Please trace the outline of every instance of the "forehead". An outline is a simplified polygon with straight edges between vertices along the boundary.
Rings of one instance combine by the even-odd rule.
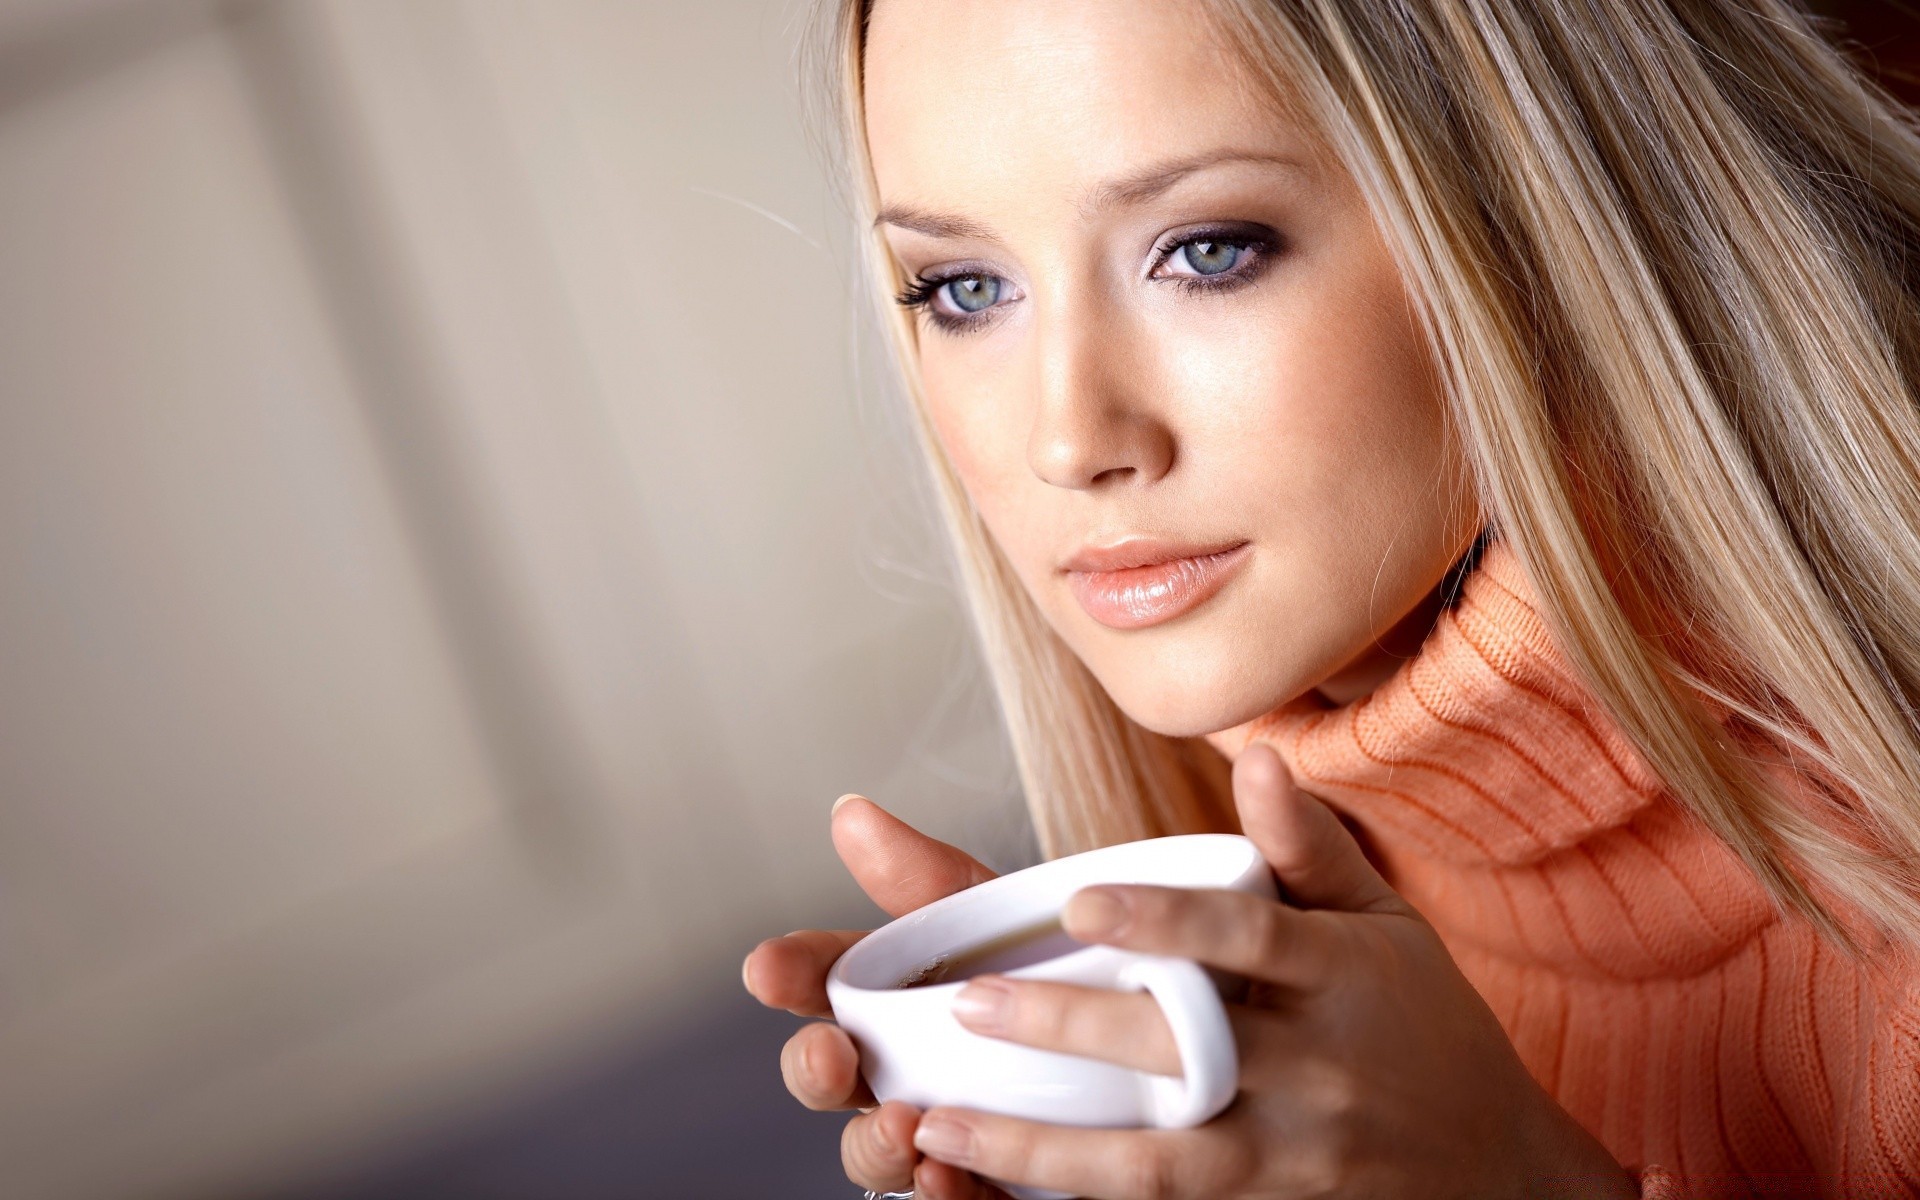
[[[1198,155],[1224,147],[1305,158],[1310,152],[1308,135],[1259,84],[1196,0],[876,0],[868,27],[863,96],[870,154],[883,202],[979,210],[1051,200],[1078,201],[1089,187],[1152,163]]]

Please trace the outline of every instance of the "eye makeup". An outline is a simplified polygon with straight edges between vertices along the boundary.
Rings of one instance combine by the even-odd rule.
[[[1236,222],[1181,228],[1163,237],[1152,256],[1146,277],[1173,281],[1182,288],[1197,291],[1219,291],[1241,286],[1263,274],[1280,247],[1278,234],[1267,226]],[[1221,258],[1227,260],[1212,271],[1203,268],[1202,261]],[[1177,265],[1184,265],[1186,270],[1170,269]],[[1196,248],[1209,248],[1196,253]]]
[[[934,326],[948,332],[970,332],[982,327],[992,314],[1013,291],[1010,281],[989,272],[961,267],[934,274],[917,274],[895,298],[903,307],[923,313]]]
[[[1149,255],[1143,279],[1168,282],[1189,292],[1222,292],[1249,284],[1264,273],[1280,249],[1280,237],[1271,227],[1247,222],[1222,222],[1183,227],[1162,236]],[[932,326],[950,334],[980,331],[1008,301],[1019,298],[1011,281],[976,264],[963,263],[916,274],[895,298],[901,306],[922,313]]]

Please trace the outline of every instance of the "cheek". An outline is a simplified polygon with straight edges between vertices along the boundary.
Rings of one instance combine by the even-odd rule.
[[[964,368],[937,351],[923,358],[920,375],[928,420],[958,478],[992,533],[1017,560],[1024,532],[1009,518],[1022,510],[1015,497],[1029,482],[1025,459],[1026,430],[1011,389],[996,379],[992,363],[969,362]]]
[[[1442,393],[1425,345],[1393,275],[1302,276],[1292,287],[1275,287],[1270,302],[1212,322],[1182,328],[1163,341],[1154,370],[1177,414],[1197,534],[1251,537],[1261,547],[1254,568],[1208,619],[1130,643],[1090,630],[1083,641],[1105,660],[1096,668],[1121,706],[1150,726],[1167,730],[1220,729],[1287,701],[1359,656],[1430,591],[1478,526],[1462,458],[1449,435]]]
[[[1318,286],[1275,289],[1275,302],[1230,321],[1196,329],[1166,345],[1159,372],[1179,401],[1180,425],[1194,457],[1207,460],[1212,489],[1289,542],[1318,558],[1350,545],[1352,555],[1372,548],[1373,536],[1349,545],[1345,527],[1391,525],[1433,509],[1437,487],[1449,487],[1453,469],[1440,392],[1426,351],[1392,273],[1355,272],[1325,279]]]
[[[948,376],[937,364],[923,361],[921,369],[921,387],[928,419],[949,461],[977,506],[998,490],[991,476],[1001,456],[995,444],[992,423],[986,420],[978,405],[972,402],[962,381]]]

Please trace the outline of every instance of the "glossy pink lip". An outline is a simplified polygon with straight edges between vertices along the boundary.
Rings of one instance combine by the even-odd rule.
[[[1136,539],[1107,547],[1082,549],[1063,565],[1070,586],[1084,610],[1096,621],[1116,629],[1142,628],[1173,619],[1211,598],[1250,555],[1250,541],[1205,547],[1184,546],[1147,539]]]

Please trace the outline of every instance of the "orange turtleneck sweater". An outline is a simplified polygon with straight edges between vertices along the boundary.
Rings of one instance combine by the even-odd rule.
[[[1870,972],[1818,937],[1802,918],[1778,916],[1749,868],[1677,804],[1584,688],[1538,616],[1530,586],[1510,548],[1495,540],[1415,658],[1365,698],[1336,708],[1304,701],[1280,711],[1249,732],[1279,748],[1301,784],[1358,823],[1384,876],[1433,923],[1540,1083],[1640,1179],[1645,1200],[1701,1200],[1719,1196],[1920,1197],[1920,972]]]

